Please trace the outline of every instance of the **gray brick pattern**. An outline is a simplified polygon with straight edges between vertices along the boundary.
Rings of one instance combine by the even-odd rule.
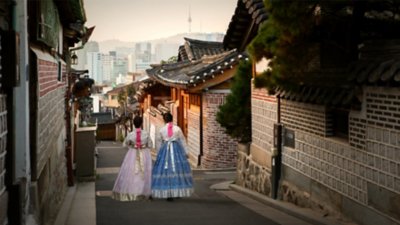
[[[351,116],[350,114],[349,119],[349,142],[351,146],[356,148],[358,149],[365,150],[365,146],[366,144],[365,140],[366,134],[366,119],[358,116]]]
[[[394,91],[389,91],[389,92],[379,89],[374,89],[370,88],[366,95],[366,116],[368,120],[368,125],[374,126],[383,127],[390,129],[400,130],[400,96],[398,92]]]
[[[64,99],[65,87],[61,87],[56,89],[48,94],[39,99],[38,106],[38,137],[37,166],[38,176],[42,170],[47,162],[53,151],[55,151],[57,144],[57,140],[62,130],[65,126],[64,114],[65,110]]]
[[[360,174],[365,174],[367,168],[362,164],[363,156],[363,152],[352,148],[348,144],[343,142],[330,140],[328,139],[324,140],[317,136],[298,131],[297,130],[296,135],[296,149],[284,148],[283,155],[283,163],[295,170],[323,184],[329,188],[338,192],[350,198],[363,204],[367,204],[367,184],[366,179]]]
[[[5,184],[5,175],[6,171],[5,166],[5,159],[7,151],[6,152],[7,138],[8,129],[7,126],[7,114],[6,99],[6,95],[0,95],[0,197],[4,193],[6,189]]]
[[[327,187],[364,205],[368,205],[367,183],[372,183],[395,193],[400,194],[400,131],[397,127],[400,123],[397,117],[400,110],[400,104],[397,103],[400,98],[400,93],[388,89],[370,88],[366,88],[366,115],[350,113],[349,120],[349,143],[332,138],[324,138],[314,133],[304,129],[296,129],[296,136],[295,149],[289,148],[284,148],[283,155],[283,163],[295,170],[319,182]],[[300,110],[296,113],[307,113]],[[290,123],[284,125],[290,127]],[[286,104],[293,104],[289,102]],[[296,105],[299,103],[292,103]]]
[[[278,104],[262,100],[254,99],[253,97],[252,102],[252,144],[258,147],[266,150],[270,152],[273,145],[273,126],[277,121],[277,105]]]
[[[304,131],[308,133],[314,134],[325,137],[331,135],[331,128],[330,123],[329,116],[326,112],[325,106],[317,105],[306,104],[306,103],[293,102],[286,100],[281,100],[281,121],[287,128]]]

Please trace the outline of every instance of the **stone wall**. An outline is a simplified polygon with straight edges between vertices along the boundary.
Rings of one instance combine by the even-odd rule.
[[[216,115],[218,111],[218,107],[223,104],[226,97],[228,93],[219,93],[211,91],[203,94],[203,150],[202,167],[207,169],[222,168],[231,168],[236,167],[237,157],[237,142],[225,133],[225,129],[220,126],[216,119]]]
[[[397,89],[364,87],[363,105],[361,111],[351,111],[349,117],[349,136],[348,140],[324,137],[324,132],[319,133],[309,132],[308,127],[295,127],[295,148],[284,147],[283,152],[283,172],[282,193],[285,200],[301,202],[306,206],[318,206],[329,212],[337,211],[351,217],[361,224],[400,224],[400,125],[400,94]],[[309,115],[314,107],[310,105],[310,113],[302,107],[298,110],[299,103],[286,103],[291,106],[293,110]],[[294,127],[286,123],[285,126]]]
[[[281,120],[285,128],[293,129],[295,133],[295,148],[284,147],[282,154],[283,164],[279,195],[283,200],[292,202],[299,205],[325,211],[326,213],[350,217],[360,224],[370,225],[375,224],[400,225],[400,94],[397,89],[370,87],[364,87],[362,103],[362,109],[358,111],[352,110],[349,114],[349,119],[348,139],[333,137],[328,123],[330,111],[324,106],[320,106],[283,100],[281,106]],[[252,88],[252,142],[247,150],[238,150],[237,184],[270,196],[270,171],[271,165],[267,162],[270,158],[273,141],[273,125],[277,120],[277,106],[275,96],[269,96],[264,90]]]

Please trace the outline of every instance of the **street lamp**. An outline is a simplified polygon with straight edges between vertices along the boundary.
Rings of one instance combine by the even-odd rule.
[[[78,57],[75,52],[73,52],[71,58],[71,64],[73,65],[77,65],[78,63]]]

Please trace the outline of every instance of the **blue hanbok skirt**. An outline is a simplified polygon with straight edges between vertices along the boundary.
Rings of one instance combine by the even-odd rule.
[[[191,168],[190,166],[184,150],[180,141],[175,140],[164,142],[161,146],[152,170],[152,197],[157,198],[165,198],[188,197],[193,193],[193,181]]]

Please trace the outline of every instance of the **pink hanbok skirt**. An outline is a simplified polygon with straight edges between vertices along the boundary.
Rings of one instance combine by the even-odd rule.
[[[152,164],[150,149],[147,148],[138,150],[130,147],[126,154],[122,164],[118,175],[113,188],[112,194],[112,198],[121,201],[134,201],[139,200],[146,199],[151,196],[151,186]]]

